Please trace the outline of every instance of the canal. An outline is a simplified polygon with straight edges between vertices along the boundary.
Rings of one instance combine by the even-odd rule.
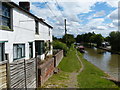
[[[120,55],[115,54],[111,54],[111,52],[107,52],[107,51],[95,48],[85,48],[86,52],[84,55],[84,58],[99,68],[105,72],[106,72],[111,76],[117,79],[118,81],[118,70],[120,67],[120,65],[117,64],[120,63],[120,61],[118,63],[118,59],[119,61],[120,59]]]

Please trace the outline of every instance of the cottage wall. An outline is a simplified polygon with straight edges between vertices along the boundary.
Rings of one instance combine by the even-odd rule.
[[[12,13],[13,11],[13,20],[12,18],[13,22],[12,20],[13,24],[13,31],[1,30],[0,31],[0,40],[3,41],[7,41],[9,42],[5,43],[5,53],[8,53],[9,55],[9,61],[12,62],[13,62],[13,44],[23,44],[24,42],[25,46],[25,58],[22,59],[29,59],[29,42],[33,42],[33,57],[35,57],[35,40],[43,40],[45,41],[50,40],[52,43],[52,30],[50,30],[51,29],[47,26],[39,22],[39,35],[35,35],[35,19],[31,16],[24,12],[16,8],[13,8]],[[43,59],[43,61],[45,57],[44,53],[42,56],[41,54],[41,59]],[[49,53],[50,56],[52,53],[52,49]],[[50,31],[50,35],[49,36],[49,31]]]
[[[13,8],[13,31],[0,30],[0,40],[3,41],[7,41],[9,42],[5,43],[5,53],[8,53],[9,55],[9,59],[11,63],[13,60],[13,44],[20,44],[24,43],[25,45],[25,57],[26,55],[25,59],[29,59],[29,42],[33,42],[34,40],[34,39],[35,23],[34,18],[31,17],[25,13],[15,8]],[[35,58],[35,50],[33,49],[34,52],[33,55]],[[34,43],[33,46],[34,48]]]

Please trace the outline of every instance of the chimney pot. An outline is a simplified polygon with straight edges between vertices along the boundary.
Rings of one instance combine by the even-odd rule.
[[[28,11],[30,11],[30,2],[19,2],[19,6],[25,10]]]

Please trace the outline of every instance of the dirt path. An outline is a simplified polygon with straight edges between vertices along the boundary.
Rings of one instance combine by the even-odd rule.
[[[79,88],[78,85],[77,79],[77,75],[78,75],[83,71],[84,67],[84,66],[80,58],[79,58],[77,50],[76,51],[76,55],[78,59],[81,64],[81,68],[80,69],[77,73],[75,72],[71,73],[70,76],[70,82],[68,84],[68,88]]]
[[[76,55],[81,64],[81,68],[78,73],[79,74],[83,71],[84,67],[83,63],[79,57],[78,54],[77,49],[76,51]]]

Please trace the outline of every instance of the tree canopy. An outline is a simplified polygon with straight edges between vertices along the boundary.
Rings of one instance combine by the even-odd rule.
[[[116,31],[114,31],[109,34],[109,38],[112,50],[120,51],[120,32],[118,31],[114,32]]]

